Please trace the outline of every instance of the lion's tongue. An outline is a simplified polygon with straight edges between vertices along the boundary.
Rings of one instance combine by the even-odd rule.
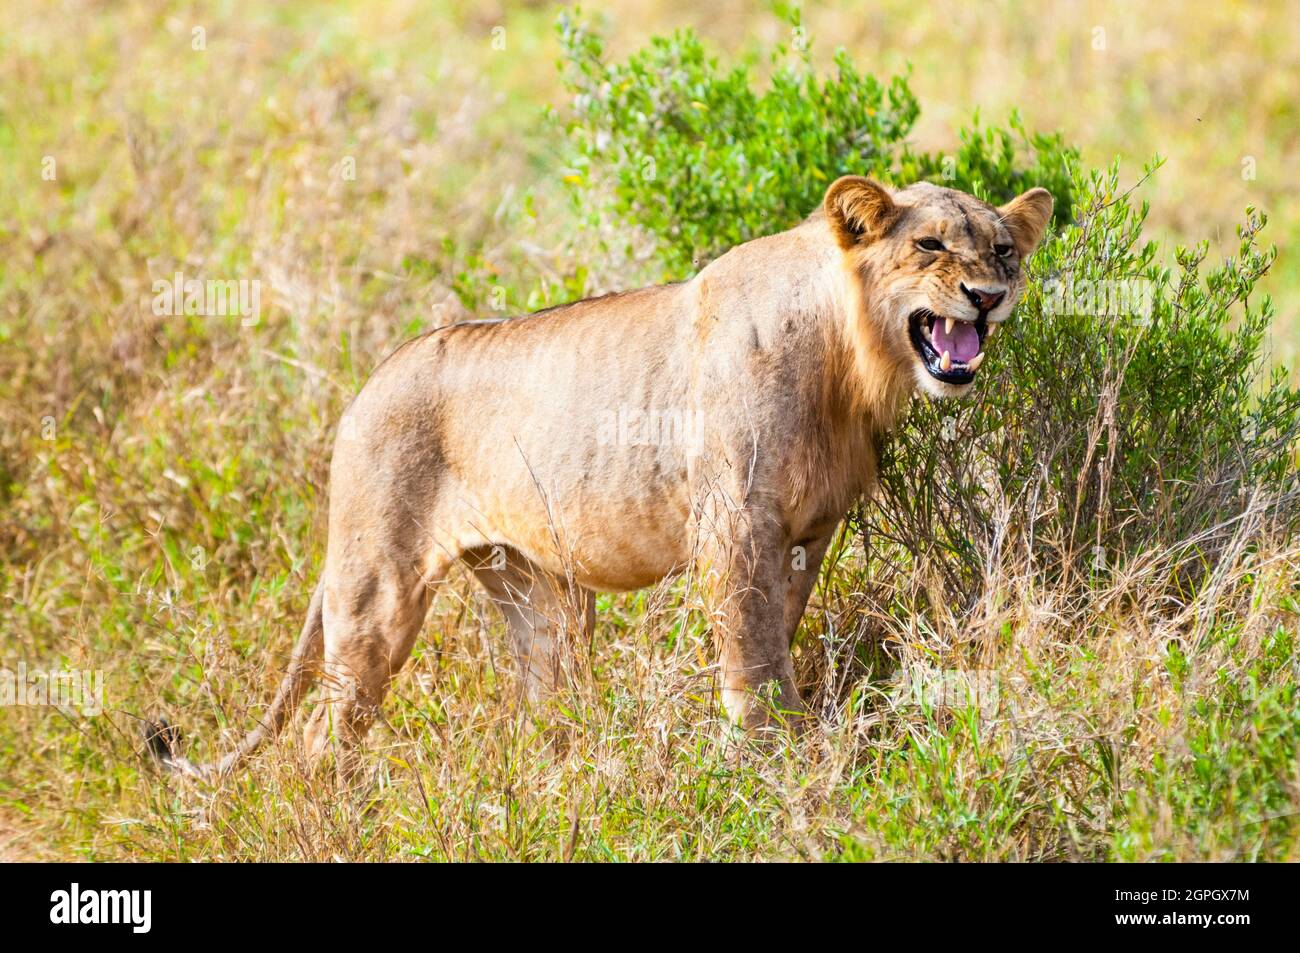
[[[936,349],[941,355],[946,349],[954,361],[966,363],[974,358],[980,351],[980,344],[978,332],[973,324],[962,321],[955,322],[951,332],[946,331],[946,321],[942,318],[937,318],[933,324],[932,335]]]

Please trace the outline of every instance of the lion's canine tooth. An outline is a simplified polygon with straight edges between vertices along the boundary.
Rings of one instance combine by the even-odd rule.
[[[998,330],[999,325],[995,324],[989,324],[986,334],[986,339],[991,339]]]
[[[950,335],[955,327],[955,320],[952,316],[945,319],[945,332]]]
[[[981,352],[968,362],[968,369],[973,372],[978,369],[979,366],[984,358],[984,352]]]
[[[952,362],[949,351],[945,350],[942,355],[941,360],[941,367],[944,372],[951,370]]]

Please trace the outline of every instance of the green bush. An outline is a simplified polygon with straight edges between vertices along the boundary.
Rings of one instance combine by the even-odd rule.
[[[982,129],[978,119],[960,134],[961,147],[947,155],[914,152],[905,141],[920,111],[904,76],[884,83],[855,69],[844,51],[836,54],[834,75],[819,80],[806,53],[777,46],[767,89],[756,91],[749,67],[722,70],[691,30],[656,38],[622,65],[606,61],[601,37],[575,18],[562,15],[559,28],[564,54],[560,66],[574,105],[566,124],[571,144],[569,181],[576,209],[593,222],[608,213],[653,235],[667,277],[682,278],[733,245],[793,226],[817,208],[828,184],[841,174],[863,174],[898,183],[926,180],[975,193],[999,203],[1034,185],[1044,185],[1057,197],[1057,220],[1068,220],[1071,182],[1068,169],[1078,156],[1055,135],[1029,135],[1014,116],[1006,129]],[[608,204],[591,203],[593,188]]]
[[[620,64],[607,61],[599,35],[567,15],[560,23],[563,75],[575,101],[566,121],[573,202],[588,221],[616,220],[653,237],[666,277],[680,278],[734,244],[792,226],[817,207],[827,184],[842,173],[869,174],[900,185],[924,179],[1001,202],[1034,185],[1046,186],[1056,198],[1055,229],[1030,263],[1030,285],[1014,321],[995,345],[974,401],[918,402],[885,447],[877,503],[859,515],[879,570],[909,573],[920,563],[942,576],[947,599],[975,597],[992,563],[1016,550],[1043,571],[1105,573],[1139,550],[1188,544],[1207,557],[1224,544],[1257,486],[1267,485],[1272,516],[1294,521],[1295,446],[1300,399],[1280,371],[1261,383],[1272,305],[1253,290],[1276,256],[1256,243],[1265,218],[1249,210],[1237,257],[1206,270],[1207,245],[1174,251],[1172,268],[1162,248],[1139,240],[1147,209],[1120,188],[1119,170],[1085,171],[1060,136],[1029,133],[1014,115],[1005,127],[984,127],[977,117],[952,154],[917,153],[906,140],[920,109],[903,76],[885,83],[856,70],[842,51],[829,78],[818,78],[806,53],[776,48],[769,81],[761,91],[747,65],[724,70],[689,30],[655,40]],[[1213,566],[1193,558],[1181,568]]]

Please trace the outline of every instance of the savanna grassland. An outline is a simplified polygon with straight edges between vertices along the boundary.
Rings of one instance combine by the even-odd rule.
[[[102,672],[104,712],[0,707],[0,855],[8,858],[126,860],[630,859],[1293,860],[1300,858],[1300,597],[1294,356],[1300,348],[1300,43],[1296,3],[1219,4],[1188,13],[1127,4],[811,4],[800,20],[763,4],[614,3],[594,5],[560,32],[551,3],[81,2],[0,5],[0,666]],[[707,616],[686,584],[602,598],[595,639],[573,647],[569,687],[550,711],[523,711],[501,621],[466,573],[440,591],[418,646],[370,739],[371,778],[353,792],[305,771],[296,730],[215,789],[161,774],[143,754],[141,719],[165,711],[198,759],[222,751],[260,715],[286,662],[323,559],[328,466],[338,414],[383,355],[419,331],[470,316],[526,310],[688,274],[712,244],[787,226],[840,171],[868,171],[899,180],[934,175],[991,194],[1048,176],[1058,197],[1057,227],[1031,268],[1031,291],[984,373],[987,393],[959,410],[919,405],[883,454],[888,475],[876,502],[855,513],[828,559],[795,650],[798,673],[819,724],[788,745],[735,746],[718,722]],[[1063,316],[1041,289],[1062,275],[1145,282],[1154,303],[1142,322]],[[154,281],[186,277],[260,282],[257,316],[157,313]],[[683,34],[636,61],[649,40],[691,26],[724,67],[712,73]],[[961,137],[977,107],[984,126],[1029,130],[1006,140]],[[812,43],[787,74],[771,51],[805,35]],[[910,66],[908,97],[875,88],[852,69],[886,82]]]

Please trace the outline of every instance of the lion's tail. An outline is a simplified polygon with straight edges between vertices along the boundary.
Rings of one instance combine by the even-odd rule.
[[[276,737],[314,680],[316,666],[323,654],[323,633],[322,610],[324,585],[322,580],[317,587],[311,600],[304,625],[287,670],[279,686],[266,718],[246,735],[235,748],[217,762],[208,764],[196,764],[179,754],[180,742],[179,731],[162,719],[147,723],[145,734],[149,750],[168,768],[206,781],[215,780],[228,774],[267,740]]]

